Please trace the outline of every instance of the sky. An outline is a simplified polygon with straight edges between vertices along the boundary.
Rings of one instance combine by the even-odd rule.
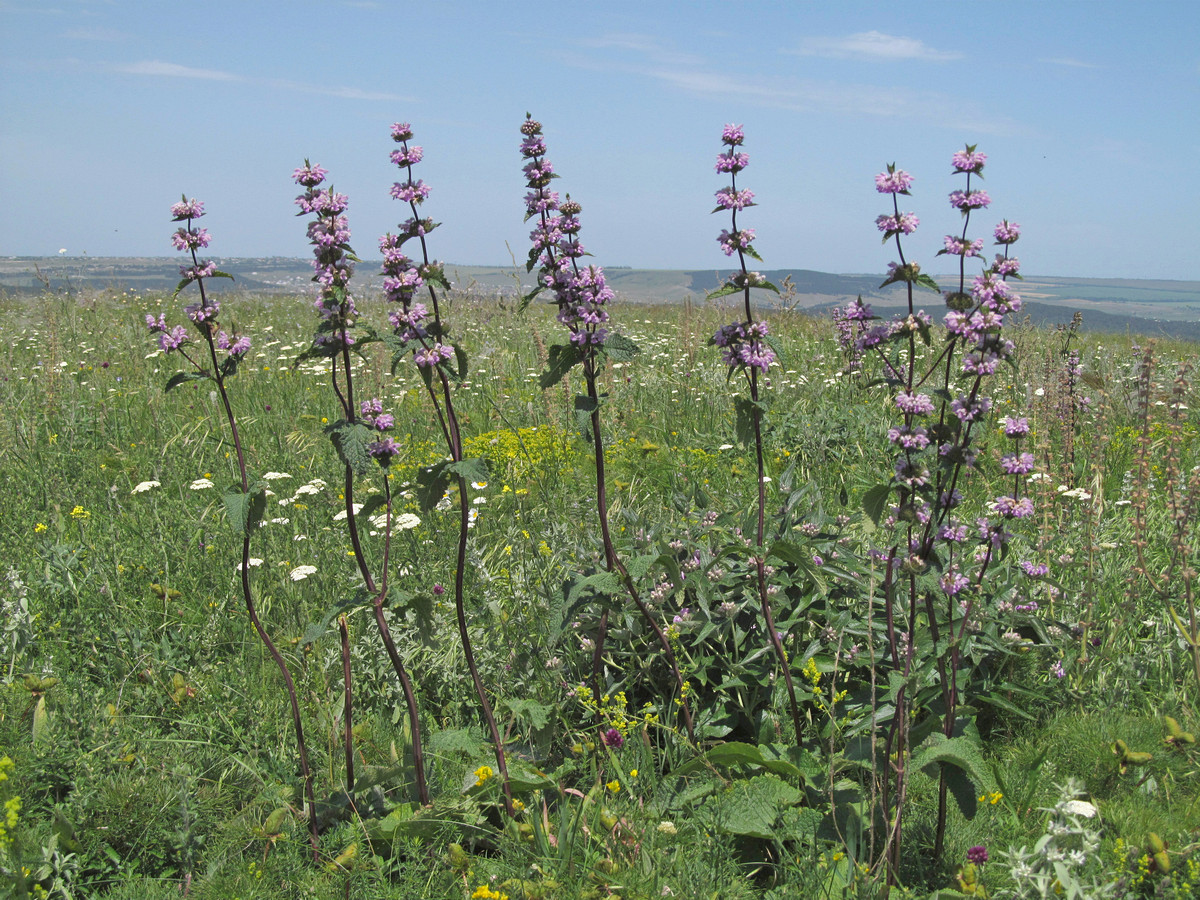
[[[737,179],[757,200],[738,222],[754,230],[763,268],[880,273],[895,256],[874,226],[891,199],[875,192],[874,176],[892,162],[916,179],[902,206],[922,221],[905,254],[936,273],[944,234],[961,232],[961,218],[946,196],[964,184],[951,171],[951,154],[971,143],[988,155],[984,185],[992,205],[972,219],[971,235],[987,238],[1002,217],[1020,223],[1023,272],[1044,275],[1200,280],[1200,178],[1200,3],[1038,0],[878,3],[793,0],[588,2],[397,2],[212,0],[194,5],[133,0],[0,0],[0,256],[172,256],[169,206],[185,194],[205,201],[212,256],[308,256],[304,219],[295,218],[293,170],[307,159],[328,169],[334,189],[348,195],[352,244],[363,258],[378,258],[377,238],[409,215],[388,193],[401,172],[389,162],[391,123],[410,122],[426,157],[414,172],[433,189],[421,213],[443,224],[429,239],[433,256],[460,265],[502,265],[528,255],[519,128],[527,110],[542,123],[559,190],[583,204],[581,240],[602,266],[726,270],[717,236],[729,221],[711,212],[728,177],[713,170],[724,124],[743,124],[751,164]]]

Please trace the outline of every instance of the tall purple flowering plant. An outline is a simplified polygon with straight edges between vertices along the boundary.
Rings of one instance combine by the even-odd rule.
[[[475,657],[465,610],[465,577],[471,510],[468,484],[488,481],[487,465],[479,458],[464,458],[462,434],[454,406],[451,382],[460,382],[466,377],[467,359],[464,350],[450,342],[443,317],[438,290],[450,290],[441,263],[431,260],[426,237],[437,226],[432,220],[421,216],[418,208],[430,194],[430,188],[421,179],[414,179],[413,167],[423,159],[423,148],[409,144],[414,134],[409,123],[395,123],[390,131],[398,148],[391,152],[391,161],[401,169],[403,180],[392,185],[391,196],[407,205],[411,216],[400,224],[397,234],[387,234],[380,239],[387,301],[394,307],[388,316],[394,332],[385,339],[393,351],[392,372],[408,357],[417,368],[438,421],[451,459],[420,471],[418,478],[418,498],[429,509],[456,487],[459,507],[459,530],[455,569],[455,607],[460,642],[485,723],[494,749],[508,814],[515,814],[504,745]],[[419,261],[406,256],[403,246],[414,239],[420,247]],[[415,300],[421,291],[429,296],[430,308]]]
[[[721,349],[730,380],[739,375],[745,379],[748,395],[735,402],[738,438],[755,449],[757,480],[756,528],[752,562],[765,630],[783,675],[796,741],[800,740],[802,729],[801,716],[787,654],[775,623],[767,581],[766,516],[766,477],[762,429],[764,406],[760,395],[762,379],[776,360],[776,352],[768,340],[769,328],[766,320],[755,320],[751,289],[765,289],[778,294],[779,290],[759,273],[748,270],[747,257],[762,261],[752,245],[755,230],[739,226],[738,213],[754,205],[752,191],[738,187],[737,175],[749,165],[749,155],[744,150],[744,132],[742,126],[729,124],[724,127],[722,135],[723,151],[718,155],[715,168],[718,173],[728,174],[731,184],[716,191],[717,206],[713,213],[729,213],[730,228],[721,230],[717,240],[726,256],[737,256],[739,267],[722,287],[709,294],[709,299],[740,294],[742,319],[719,328],[708,343]]]
[[[227,388],[227,380],[235,375],[251,345],[249,337],[224,331],[219,324],[221,305],[204,289],[207,277],[233,277],[217,270],[213,261],[201,261],[196,252],[209,246],[211,240],[207,229],[194,227],[194,222],[205,214],[203,202],[185,197],[171,207],[173,221],[181,224],[170,238],[176,249],[189,255],[191,264],[180,266],[181,281],[176,289],[175,297],[194,282],[200,298],[184,309],[200,338],[199,349],[194,351],[191,333],[182,325],[169,326],[164,315],[145,315],[147,329],[157,335],[160,351],[176,352],[191,364],[191,370],[174,374],[165,385],[167,391],[190,381],[211,379],[221,400],[236,455],[239,482],[228,489],[223,498],[230,523],[241,536],[240,584],[247,614],[257,634],[280,672],[289,701],[295,732],[305,800],[307,804],[309,838],[314,861],[320,855],[313,781],[295,684],[286,661],[261,622],[251,585],[250,544],[252,534],[263,519],[266,503],[266,482],[250,478],[242,441]]]
[[[596,592],[609,597],[622,591],[631,599],[658,640],[679,690],[678,702],[689,740],[694,740],[694,727],[685,683],[668,636],[639,593],[636,583],[616,551],[609,523],[605,461],[600,415],[601,397],[596,382],[605,358],[628,360],[639,351],[633,342],[608,328],[610,317],[607,306],[614,296],[599,265],[579,265],[585,251],[579,240],[581,204],[549,189],[555,176],[547,154],[541,125],[528,114],[521,128],[521,148],[527,184],[525,220],[535,220],[526,271],[538,266],[538,286],[522,300],[525,306],[542,291],[552,292],[558,319],[569,331],[569,343],[551,347],[549,368],[539,381],[543,388],[553,387],[576,364],[582,368],[587,393],[575,398],[575,411],[580,430],[592,446],[596,471],[596,505],[607,572],[616,582],[596,585]],[[593,647],[592,698],[601,697],[600,674],[610,610],[605,604]]]
[[[349,287],[356,259],[349,243],[351,234],[345,212],[349,199],[330,188],[321,188],[328,172],[308,160],[292,174],[293,180],[306,190],[296,200],[301,215],[315,214],[307,229],[313,248],[314,280],[321,288],[314,305],[321,319],[311,348],[299,357],[329,359],[331,367],[330,383],[340,406],[341,418],[326,429],[344,465],[343,490],[347,525],[356,563],[370,601],[379,635],[404,695],[413,748],[414,779],[420,801],[428,805],[430,797],[425,771],[419,711],[412,681],[398,651],[385,614],[385,602],[393,592],[389,583],[393,514],[391,483],[386,474],[381,478],[385,516],[383,547],[378,580],[369,565],[355,513],[355,478],[382,469],[385,473],[399,448],[387,433],[395,423],[378,398],[356,402],[351,354],[359,341],[354,331],[359,313]],[[347,730],[347,792],[353,791],[353,759]]]
[[[898,256],[882,286],[903,284],[908,310],[884,324],[858,299],[842,315],[860,326],[853,348],[856,357],[874,360],[891,392],[897,422],[886,434],[894,453],[892,477],[865,494],[866,511],[882,526],[890,544],[875,553],[885,565],[883,584],[889,663],[902,678],[893,682],[883,759],[894,760],[882,799],[889,824],[883,853],[892,879],[898,869],[909,771],[939,763],[939,804],[934,850],[939,857],[944,846],[947,793],[952,782],[988,783],[989,777],[963,734],[961,685],[965,660],[972,654],[1007,652],[1001,642],[983,628],[993,571],[1010,546],[1013,524],[1034,512],[1023,486],[1035,460],[1020,446],[1029,429],[1024,417],[1004,417],[1001,425],[1012,446],[998,464],[1012,488],[970,516],[965,490],[976,481],[985,457],[981,450],[993,402],[985,392],[985,379],[1013,359],[1014,345],[1003,334],[1005,316],[1020,309],[1022,301],[1006,282],[1020,267],[1008,251],[1019,235],[1019,226],[1006,220],[994,229],[996,244],[1004,250],[968,285],[966,259],[982,256],[983,241],[968,236],[972,213],[988,208],[990,197],[973,183],[981,177],[987,156],[969,145],[951,158],[954,172],[966,178],[965,188],[951,192],[949,203],[962,214],[962,231],[945,237],[939,255],[957,256],[958,284],[945,292],[944,339],[930,362],[923,362],[917,345],[933,346],[933,318],[915,304],[916,289],[942,290],[905,255],[903,240],[918,230],[917,216],[900,210],[899,198],[910,196],[913,177],[892,165],[876,177],[877,192],[891,197],[892,209],[875,220],[885,243],[893,241]],[[911,758],[913,721],[940,717],[941,742]],[[954,790],[967,815],[973,814],[972,788]],[[918,686],[924,681],[936,684],[937,710]]]

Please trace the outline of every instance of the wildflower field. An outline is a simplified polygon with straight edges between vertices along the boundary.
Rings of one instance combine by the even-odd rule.
[[[722,132],[719,261],[735,263],[728,284],[701,303],[643,308],[617,302],[578,244],[580,205],[553,192],[540,125],[528,119],[520,133],[535,270],[544,293],[519,300],[450,289],[433,257],[438,234],[417,209],[431,193],[411,172],[423,156],[407,124],[392,127],[401,179],[391,190],[411,218],[381,240],[382,280],[351,256],[345,198],[321,188],[326,172],[310,162],[295,171],[316,260],[319,299],[204,291],[221,272],[195,255],[210,244],[197,200],[175,204],[176,246],[188,254],[178,295],[0,297],[6,336],[0,398],[1,557],[0,887],[15,897],[202,898],[346,897],[447,898],[1200,897],[1200,597],[1200,399],[1192,382],[1196,345],[1033,328],[1021,319],[1013,223],[995,226],[996,262],[966,230],[991,200],[977,185],[986,158],[972,147],[954,155],[953,231],[938,245],[960,277],[938,285],[904,254],[917,228],[909,175],[891,165],[875,181],[889,207],[876,224],[898,255],[887,280],[908,287],[912,308],[889,323],[857,301],[827,319],[792,313],[755,271],[742,130]]]

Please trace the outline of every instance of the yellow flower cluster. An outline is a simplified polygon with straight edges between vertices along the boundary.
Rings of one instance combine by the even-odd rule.
[[[479,786],[485,783],[494,776],[494,771],[489,765],[483,765],[478,768],[473,773],[476,777],[476,785]]]
[[[471,900],[510,900],[508,895],[492,889],[485,885],[479,885],[471,895]]]
[[[21,801],[17,795],[5,800],[3,815],[0,819],[0,850],[6,850],[13,842],[12,830],[16,827],[20,817]],[[0,758],[0,783],[9,779],[8,772],[13,768],[14,764],[11,758],[6,755]]]
[[[597,704],[590,687],[581,684],[572,691],[575,698],[589,713],[598,714],[608,726],[616,729],[625,738],[634,724],[634,720],[629,717],[626,694],[622,691],[612,695],[604,694]]]
[[[829,699],[826,699],[826,689],[821,686],[821,674],[814,657],[810,657],[801,671],[803,675],[809,682],[814,704],[819,710],[825,713],[830,713],[832,707],[845,698],[848,693],[847,689],[836,693],[833,686],[828,689]]]
[[[519,482],[526,481],[541,471],[572,468],[579,454],[567,433],[545,425],[514,430],[502,430],[487,432],[463,441],[463,453],[465,458],[481,457],[487,461],[494,476],[498,479]]]

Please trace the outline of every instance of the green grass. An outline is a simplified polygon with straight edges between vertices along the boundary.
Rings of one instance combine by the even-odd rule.
[[[296,675],[320,798],[329,799],[319,865],[308,861],[290,716],[277,671],[247,622],[238,585],[239,538],[227,525],[220,493],[237,475],[222,414],[204,381],[162,392],[178,360],[155,353],[141,317],[171,308],[162,297],[124,295],[77,302],[54,297],[0,302],[6,334],[0,395],[0,554],[21,584],[0,582],[6,613],[0,662],[0,753],[14,762],[0,795],[22,800],[1,864],[75,896],[227,898],[314,896],[470,897],[481,885],[519,897],[747,896],[872,896],[878,876],[855,875],[823,800],[830,777],[869,780],[844,754],[864,720],[869,669],[861,661],[830,674],[837,644],[863,642],[872,526],[860,511],[864,493],[889,473],[888,400],[840,373],[842,360],[828,324],[796,315],[771,319],[784,356],[771,378],[766,449],[771,514],[788,505],[789,540],[826,561],[825,576],[782,570],[780,604],[797,672],[811,655],[849,696],[833,719],[805,692],[804,781],[776,779],[754,764],[698,766],[675,726],[672,685],[638,617],[614,615],[607,671],[611,693],[626,692],[624,748],[606,752],[572,691],[591,668],[581,641],[598,612],[586,603],[561,623],[565,582],[604,563],[594,518],[594,465],[570,415],[577,374],[545,393],[536,384],[558,327],[542,307],[521,315],[479,299],[456,296],[448,316],[473,362],[455,400],[471,454],[486,458],[490,472],[471,537],[467,600],[480,663],[512,755],[530,783],[515,824],[497,813],[495,782],[469,788],[489,754],[454,628],[453,607],[429,592],[453,581],[454,514],[422,510],[402,492],[396,509],[422,521],[395,536],[393,578],[406,593],[431,599],[427,635],[397,610],[394,631],[417,683],[436,805],[412,821],[411,745],[398,688],[366,610],[351,613],[357,767],[374,785],[355,792],[356,811],[334,809],[341,786],[341,662],[335,633],[303,638],[358,587],[338,494],[343,472],[322,430],[335,413],[327,376],[311,365],[291,366],[314,328],[306,298],[234,296],[223,303],[256,344],[230,390],[254,473],[274,472],[265,525],[252,536],[253,583],[264,619]],[[1105,850],[1146,848],[1150,831],[1169,841],[1181,885],[1200,830],[1200,758],[1194,745],[1164,745],[1163,715],[1196,732],[1198,685],[1162,602],[1131,578],[1136,532],[1127,498],[1139,431],[1129,340],[1087,335],[1082,348],[1094,406],[1077,433],[1066,433],[1051,408],[1059,393],[1055,334],[1019,331],[1020,375],[1004,374],[994,392],[999,414],[1031,412],[1045,487],[1021,552],[1052,563],[1059,594],[1039,615],[1049,641],[999,661],[992,681],[1023,692],[977,716],[985,753],[1027,803],[986,802],[970,821],[954,810],[944,862],[926,863],[937,784],[915,776],[903,879],[914,897],[951,885],[968,847],[1033,845],[1066,777],[1082,779],[1104,822]],[[643,348],[637,360],[604,372],[604,422],[614,537],[624,558],[648,557],[645,594],[696,551],[709,558],[752,514],[755,457],[734,438],[733,399],[740,391],[705,340],[729,313],[712,308],[616,307],[614,324]],[[706,705],[707,747],[725,738],[770,745],[792,727],[770,661],[754,638],[755,606],[742,600],[731,556],[723,578],[693,578],[661,608],[666,623],[686,605],[713,627],[683,624],[678,653]],[[391,377],[385,359],[370,354],[355,372],[358,396],[380,396],[394,412],[403,449],[391,476],[396,492],[444,453],[414,370]],[[1168,515],[1161,489],[1149,501],[1149,560],[1165,565]],[[1190,390],[1180,466],[1200,464],[1196,391]],[[1120,775],[1111,745],[1118,739],[1153,759]],[[1195,357],[1194,345],[1159,345],[1165,391],[1172,360]],[[1161,470],[1171,436],[1159,427],[1151,454]],[[1061,682],[1047,674],[1057,652],[1071,664]],[[770,836],[746,823],[769,808]],[[1058,485],[1087,488],[1090,501],[1066,496]],[[358,484],[357,500],[379,490],[378,478]],[[377,570],[381,544],[375,535],[365,548]],[[289,576],[301,564],[317,570],[302,581]],[[278,832],[263,830],[277,809]]]

